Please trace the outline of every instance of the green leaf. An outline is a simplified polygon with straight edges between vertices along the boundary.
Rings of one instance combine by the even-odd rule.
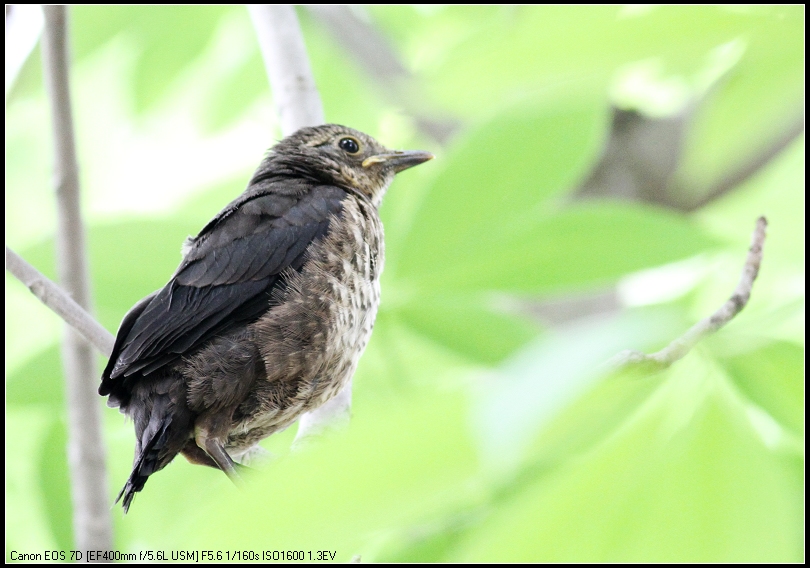
[[[726,363],[733,380],[751,401],[758,405],[783,426],[803,437],[805,428],[804,350],[800,345],[784,342],[780,342],[728,359]]]
[[[502,7],[496,15],[479,21],[459,42],[450,44],[447,52],[435,55],[426,66],[425,81],[436,98],[454,112],[474,116],[493,105],[518,93],[555,89],[571,98],[586,96],[591,91],[604,91],[619,66],[648,58],[661,58],[667,70],[691,73],[701,68],[705,56],[711,48],[734,39],[757,24],[760,18],[758,10],[734,10],[723,7],[695,6],[620,7],[614,6],[559,6]]]
[[[605,114],[600,104],[580,106],[559,102],[546,107],[513,109],[498,116],[466,137],[463,144],[445,160],[445,166],[430,186],[401,250],[389,250],[391,261],[387,267],[397,278],[418,279],[426,270],[443,269],[464,259],[475,258],[475,249],[520,232],[526,225],[527,212],[540,212],[549,200],[572,186],[594,160],[606,128]],[[486,262],[490,259],[479,257],[476,262]]]
[[[473,408],[473,425],[484,459],[486,470],[508,472],[525,462],[532,441],[551,424],[557,425],[552,442],[538,450],[546,459],[559,457],[582,449],[583,445],[608,433],[606,427],[625,417],[621,412],[628,409],[627,402],[638,398],[624,391],[617,397],[613,389],[598,388],[600,406],[609,400],[613,405],[595,408],[578,402],[572,406],[586,410],[575,413],[566,409],[592,389],[609,370],[604,363],[617,353],[629,348],[646,351],[667,339],[677,320],[669,310],[646,310],[607,318],[598,316],[581,320],[548,332],[530,342],[499,366],[477,380]],[[559,431],[559,415],[564,412],[569,419],[564,422],[569,428],[564,432]],[[642,385],[631,385],[632,391]]]
[[[495,364],[533,338],[539,330],[535,322],[499,311],[487,298],[452,295],[426,295],[395,309],[398,317],[418,333],[465,356],[472,361],[485,364]]]
[[[492,227],[475,235],[468,234],[465,242],[445,243],[428,248],[427,238],[422,237],[422,247],[414,246],[409,259],[408,281],[419,287],[461,290],[502,290],[543,293],[607,283],[625,274],[693,256],[713,246],[717,243],[686,218],[661,209],[625,202],[593,202],[572,205],[553,215],[526,214],[520,219],[504,220],[502,227]]]
[[[535,561],[558,562],[801,562],[803,555],[803,497],[801,460],[794,455],[784,456],[769,450],[748,420],[745,409],[717,371],[690,356],[671,369],[668,379],[594,451],[560,465],[496,504],[489,518],[468,533],[464,544],[448,561],[507,562]]]
[[[735,171],[747,167],[788,132],[802,125],[804,93],[804,5],[787,6],[761,7],[746,11],[748,24],[744,33],[734,39],[736,47],[742,51],[740,59],[712,89],[693,117],[684,147],[684,157],[676,175],[675,184],[697,196]]]

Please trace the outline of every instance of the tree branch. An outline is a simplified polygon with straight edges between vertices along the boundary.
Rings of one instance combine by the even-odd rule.
[[[803,134],[804,130],[804,114],[794,119],[779,135],[770,145],[764,148],[749,160],[729,172],[712,186],[696,201],[680,208],[688,212],[695,211],[716,200],[737,187],[756,174],[773,161],[782,151]]]
[[[649,355],[631,350],[620,353],[607,362],[608,367],[620,369],[632,366],[642,366],[653,371],[663,370],[682,358],[702,339],[723,327],[741,311],[748,303],[753,285],[759,271],[763,255],[763,246],[766,234],[767,219],[763,216],[758,218],[742,273],[738,284],[730,298],[713,314],[697,323],[683,335],[658,352]]]
[[[111,354],[115,337],[102,326],[85,310],[58,286],[8,247],[6,247],[6,269],[28,288],[31,293],[63,319],[67,323],[79,332],[86,340],[107,357]]]
[[[100,425],[100,411],[94,355],[88,343],[70,326],[66,326],[62,352],[65,375],[68,419],[68,456],[73,502],[73,528],[76,547],[81,550],[109,550],[112,546],[112,526],[108,497],[105,457]],[[79,183],[69,85],[69,60],[67,42],[67,9],[63,6],[44,6],[45,28],[42,45],[43,67],[52,118],[55,164],[54,173],[58,223],[56,239],[57,253],[57,271],[66,291],[83,307],[87,308],[91,302],[84,233],[79,204]]]
[[[303,37],[294,7],[290,5],[247,5],[256,32],[274,100],[276,104],[283,134],[288,135],[305,126],[312,126],[324,123],[324,113],[320,97],[311,70]]]
[[[401,61],[399,55],[392,47],[388,39],[373,26],[357,16],[355,8],[343,5],[307,5],[307,9],[360,66],[383,88],[387,97],[414,117],[417,126],[421,132],[442,143],[446,143],[462,126],[461,121],[445,116],[432,116],[425,113],[424,96],[419,84]]]

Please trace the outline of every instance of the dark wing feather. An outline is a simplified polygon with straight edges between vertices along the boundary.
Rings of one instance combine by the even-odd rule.
[[[252,193],[250,189],[233,202],[211,221],[191,243],[190,249],[172,279],[160,290],[138,303],[125,317],[119,330],[111,357],[102,377],[100,395],[110,395],[110,405],[126,406],[132,386],[141,378],[171,363],[216,335],[233,326],[255,320],[268,309],[271,291],[282,283],[281,273],[286,269],[300,270],[305,260],[305,252],[312,242],[326,234],[331,216],[339,214],[346,193],[337,187],[329,186],[304,187],[292,192],[287,181],[281,191],[274,192],[272,184]]]

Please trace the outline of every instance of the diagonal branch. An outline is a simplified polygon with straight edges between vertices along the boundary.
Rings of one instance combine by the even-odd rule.
[[[102,326],[83,308],[78,304],[60,287],[41,273],[12,250],[6,246],[6,269],[28,288],[31,293],[63,319],[68,324],[78,331],[86,340],[107,357],[111,354],[114,342],[114,336]]]
[[[334,39],[374,80],[384,91],[387,98],[413,116],[416,124],[421,132],[440,142],[445,143],[461,129],[461,121],[445,116],[434,116],[425,112],[424,101],[426,97],[419,83],[405,66],[387,38],[373,25],[357,15],[357,7],[342,5],[308,5],[307,10],[321,23]]]
[[[695,211],[716,200],[739,186],[767,166],[784,150],[804,133],[804,114],[794,119],[779,135],[770,145],[738,167],[730,171],[706,191],[705,195],[701,196],[696,202],[690,204],[682,209],[686,211]]]
[[[730,298],[713,314],[697,323],[683,335],[658,352],[649,355],[631,350],[620,353],[607,362],[608,367],[616,369],[639,365],[654,371],[665,369],[682,358],[700,341],[723,327],[741,311],[748,303],[753,285],[759,271],[763,255],[763,246],[766,234],[767,220],[762,215],[757,220],[751,243],[739,282]]]

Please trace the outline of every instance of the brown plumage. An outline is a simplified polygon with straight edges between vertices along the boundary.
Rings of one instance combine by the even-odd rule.
[[[186,241],[182,263],[166,286],[137,303],[123,320],[98,392],[133,419],[136,432],[135,462],[130,477],[119,495],[126,511],[151,474],[165,467],[180,452],[191,462],[219,468],[238,481],[237,462],[262,439],[292,424],[302,413],[313,410],[338,393],[352,375],[370,336],[380,298],[379,277],[384,261],[383,229],[377,212],[382,198],[395,174],[434,157],[426,152],[393,152],[369,136],[341,125],[304,128],[275,145],[256,171],[245,192],[214,217],[197,236]]]

